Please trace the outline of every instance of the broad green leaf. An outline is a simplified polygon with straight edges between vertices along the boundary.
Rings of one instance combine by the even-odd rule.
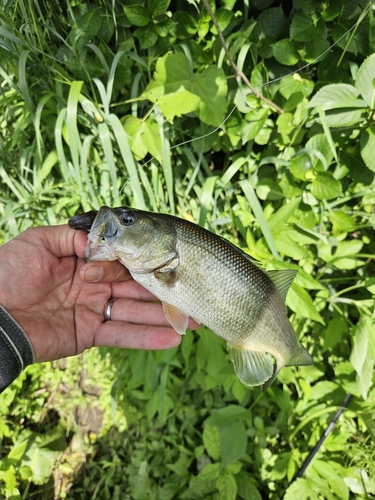
[[[44,484],[48,480],[52,473],[53,467],[57,458],[62,453],[58,451],[53,451],[47,448],[40,448],[35,445],[33,445],[27,452],[23,458],[22,462],[24,466],[28,466],[32,471],[32,479],[34,483],[39,484]]]
[[[220,8],[215,11],[215,17],[218,23],[219,27],[222,32],[227,28],[233,16],[233,12],[232,12],[226,8]],[[216,35],[217,35],[217,31],[215,26],[211,27],[211,32]]]
[[[312,92],[314,88],[314,84],[311,80],[301,77],[297,72],[292,75],[286,76],[280,81],[279,90],[282,95],[288,100],[293,94],[297,93],[301,93],[304,97],[308,97]]]
[[[309,42],[318,38],[324,38],[325,31],[326,29],[324,21],[320,19],[316,21],[313,17],[305,14],[301,12],[297,12],[293,17],[290,27],[290,39],[300,42]]]
[[[342,193],[342,187],[341,182],[337,180],[328,172],[318,172],[314,180],[311,185],[311,192],[313,196],[319,200],[328,200],[339,197]]]
[[[361,418],[364,422],[371,437],[373,441],[374,444],[375,442],[375,410],[370,410],[370,411],[362,413]]]
[[[262,200],[276,200],[280,199],[284,197],[283,193],[278,183],[275,182],[270,179],[262,179],[257,186],[256,191],[258,198]]]
[[[294,241],[293,235],[287,228],[283,228],[285,229],[276,234],[275,241],[276,249],[283,255],[289,256],[296,260],[304,259],[309,257],[309,253],[307,249],[298,242]]]
[[[360,137],[360,141],[361,155],[364,162],[367,167],[373,172],[375,172],[375,133],[369,126],[367,129],[362,131]]]
[[[283,500],[319,500],[318,489],[314,479],[310,478],[306,479],[301,478],[297,478],[288,488],[284,497]]]
[[[307,107],[312,109],[316,113],[319,107],[326,111],[325,115],[328,126],[333,127],[351,126],[359,123],[362,119],[363,112],[366,108],[366,102],[358,98],[359,92],[355,87],[347,84],[333,84],[325,86],[314,95]]]
[[[147,25],[151,20],[151,12],[145,7],[139,4],[133,5],[123,5],[124,12],[131,23],[136,26],[142,27]]]
[[[219,476],[222,467],[220,463],[213,463],[206,466],[200,471],[198,476],[200,480],[205,481],[212,481],[216,480]]]
[[[359,69],[356,77],[355,86],[361,94],[363,98],[371,109],[374,109],[375,105],[375,90],[374,86],[375,72],[375,53],[367,57]]]
[[[284,13],[281,7],[275,7],[264,10],[259,16],[257,21],[257,25],[255,29],[258,34],[260,38],[271,37],[278,38],[282,31],[285,23],[285,18]]]
[[[225,74],[222,69],[219,69],[214,66],[210,66],[201,73],[199,73],[195,76],[194,81],[189,90],[201,99],[197,113],[200,119],[205,123],[215,127],[221,125],[225,117],[226,107],[226,102],[225,97],[227,93],[227,86]]]
[[[166,12],[169,6],[171,0],[148,0],[147,5],[148,3],[148,7],[152,13],[152,17],[156,17]]]
[[[330,43],[326,40],[322,38],[318,38],[313,40],[306,44],[305,48],[305,52],[303,58],[306,62],[315,63],[325,57],[326,57],[330,48]]]
[[[343,232],[349,232],[354,231],[357,227],[354,220],[351,216],[341,210],[337,210],[330,213],[329,217],[333,226],[333,231],[335,235],[339,234]]]
[[[220,443],[220,435],[218,427],[214,425],[205,425],[203,431],[203,442],[207,451],[208,455],[215,461],[219,461],[221,456]]]
[[[344,241],[339,243],[333,257],[335,258],[340,257],[354,256],[358,254],[362,249],[363,245],[363,241],[359,239],[351,239],[353,240]]]
[[[325,134],[314,134],[307,142],[305,148],[306,150],[311,152],[312,167],[316,170],[320,171],[327,170],[331,163],[333,159],[333,153],[330,146],[329,142]]]
[[[196,34],[198,26],[197,22],[191,14],[185,10],[178,10],[172,15],[172,19],[176,27],[174,32],[178,39],[191,39]]]
[[[188,90],[191,84],[191,79],[192,77],[188,61],[185,55],[179,52],[172,54],[167,54],[161,58],[158,59],[155,68],[154,79],[148,86],[143,94],[144,97],[155,103],[161,96],[183,90]]]
[[[161,97],[158,101],[158,105],[160,109],[163,113],[166,119],[171,123],[176,116],[180,117],[184,114],[186,114],[196,110],[201,103],[201,99],[196,95],[186,90],[182,90],[174,93],[165,95]]]
[[[280,232],[285,229],[285,226],[288,220],[294,213],[300,203],[301,199],[300,197],[295,197],[287,203],[283,204],[283,206],[268,219],[269,226],[275,239]]]
[[[264,126],[269,115],[269,109],[259,108],[261,109],[256,109],[246,114],[245,118],[245,122],[241,128],[241,136],[243,144],[255,138],[260,132]]]
[[[161,153],[161,139],[159,134],[158,125],[152,120],[143,121],[131,115],[123,118],[122,122],[125,130],[132,140],[129,141],[132,150],[137,159],[142,159],[149,153],[155,157],[159,157]]]
[[[312,170],[313,164],[310,155],[305,153],[300,153],[302,154],[298,154],[291,158],[290,163],[290,171],[293,176],[297,179],[301,180],[305,180],[309,177],[313,176]]]
[[[234,424],[240,422],[249,417],[249,412],[244,408],[240,406],[234,405],[229,405],[219,410],[215,410],[212,414],[206,421],[206,425],[215,425],[221,427]]]
[[[295,65],[300,59],[300,56],[298,52],[298,48],[295,42],[288,39],[280,40],[274,44],[272,46],[273,55],[277,61],[281,64],[289,66]]]
[[[322,324],[325,324],[324,320],[316,309],[310,296],[306,290],[295,283],[292,283],[291,287],[289,290],[286,301],[287,306],[293,311],[303,317],[311,319]]]
[[[247,443],[247,436],[244,423],[237,423],[227,426],[219,427],[220,437],[221,462],[223,469],[227,465],[243,457],[246,451]]]
[[[219,500],[236,500],[237,492],[237,487],[235,479],[233,475],[225,471],[217,479],[216,485],[219,491]]]
[[[148,49],[154,46],[158,39],[158,36],[154,28],[154,26],[142,26],[137,28],[134,32],[134,37],[136,37],[139,41],[140,47],[143,49]]]
[[[254,479],[252,475],[244,471],[240,471],[235,477],[237,485],[238,494],[245,500],[263,500],[258,490],[253,482]]]
[[[355,330],[353,348],[350,357],[350,361],[357,373],[356,381],[363,399],[367,398],[368,391],[372,383],[373,367],[373,361],[371,357],[369,346],[369,336],[373,334],[373,324],[370,318],[366,316],[362,316],[360,321]]]

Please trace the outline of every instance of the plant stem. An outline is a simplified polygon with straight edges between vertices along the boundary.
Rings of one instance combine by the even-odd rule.
[[[279,114],[283,114],[284,112],[279,106],[270,100],[265,97],[252,86],[250,82],[246,76],[237,66],[233,60],[230,54],[224,37],[216,19],[210,6],[207,0],[202,0],[205,7],[218,33],[218,35],[228,60],[235,72],[237,77],[240,77],[249,88],[253,92],[256,97],[275,109]]]

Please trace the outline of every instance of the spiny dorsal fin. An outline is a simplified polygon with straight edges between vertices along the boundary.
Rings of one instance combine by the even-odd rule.
[[[272,280],[284,301],[285,302],[288,291],[298,271],[291,269],[284,269],[282,270],[275,270],[267,271],[267,274],[271,280]]]

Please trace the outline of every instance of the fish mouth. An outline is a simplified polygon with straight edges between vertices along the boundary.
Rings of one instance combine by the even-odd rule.
[[[98,212],[92,224],[88,237],[84,258],[86,262],[97,260],[115,260],[119,257],[115,256],[113,245],[118,240],[118,220],[109,207],[103,206]]]

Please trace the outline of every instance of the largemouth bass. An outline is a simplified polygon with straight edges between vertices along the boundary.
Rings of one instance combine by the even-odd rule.
[[[94,211],[72,217],[68,224],[75,229],[89,230],[86,252],[86,261],[109,261],[118,260],[127,267],[134,280],[153,293],[162,303],[167,320],[180,335],[185,333],[189,317],[211,329],[214,333],[227,341],[236,374],[243,383],[249,386],[263,385],[267,389],[283,366],[313,365],[312,357],[299,342],[287,316],[284,301],[289,287],[295,276],[295,271],[287,270],[266,272],[244,252],[226,240],[186,220],[174,216],[143,211],[127,207],[111,208],[101,207],[96,216]],[[275,364],[269,355],[276,359]]]

